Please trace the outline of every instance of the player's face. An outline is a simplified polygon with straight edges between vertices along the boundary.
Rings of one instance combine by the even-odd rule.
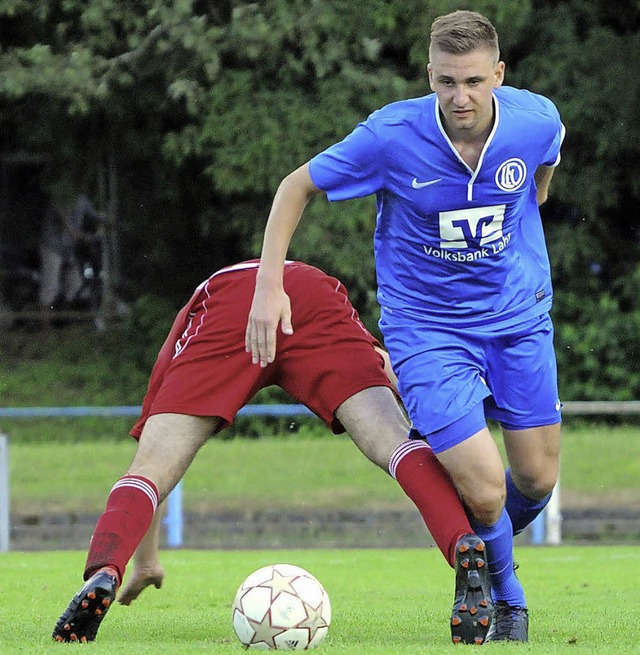
[[[457,55],[434,49],[431,53],[431,60],[428,66],[429,81],[432,89],[437,95],[446,130],[451,135],[463,138],[470,138],[481,135],[490,128],[493,118],[492,91],[503,83],[504,75],[504,62],[496,62],[492,53],[486,49],[479,49],[469,53]]]

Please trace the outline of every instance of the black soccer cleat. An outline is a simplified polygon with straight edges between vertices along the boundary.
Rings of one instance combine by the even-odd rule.
[[[52,635],[53,639],[59,642],[79,642],[84,643],[94,640],[101,622],[115,599],[118,585],[118,580],[112,568],[104,568],[96,572],[83,586],[70,602],[67,608],[57,622]]]
[[[490,575],[486,561],[486,554],[484,542],[474,534],[467,534],[460,538],[456,545],[456,558],[455,562],[456,578],[455,598],[451,616],[451,634],[453,643],[459,643],[480,645],[484,643],[492,624],[494,608],[491,593]]]
[[[493,641],[497,641],[528,642],[528,608],[517,606],[510,606],[506,601],[496,601],[495,606],[495,613],[492,626],[486,638],[486,642]]]

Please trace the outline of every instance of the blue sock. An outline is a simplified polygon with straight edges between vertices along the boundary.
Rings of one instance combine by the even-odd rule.
[[[504,508],[499,520],[491,526],[480,525],[473,521],[471,523],[476,534],[485,542],[492,587],[492,594],[494,601],[505,601],[511,606],[527,607],[523,588],[514,571],[513,548],[513,530],[510,518]]]
[[[513,535],[519,534],[541,513],[548,503],[551,497],[551,493],[539,500],[530,499],[519,491],[514,482],[511,475],[510,468],[505,471],[506,479],[506,502],[505,506],[511,520],[513,527]]]

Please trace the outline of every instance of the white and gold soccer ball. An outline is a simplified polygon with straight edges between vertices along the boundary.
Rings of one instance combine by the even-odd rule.
[[[247,648],[263,649],[300,650],[317,647],[326,637],[331,621],[331,607],[329,598],[322,584],[311,574],[300,567],[288,564],[274,564],[259,569],[247,577],[238,590],[233,603],[233,627],[241,643]]]

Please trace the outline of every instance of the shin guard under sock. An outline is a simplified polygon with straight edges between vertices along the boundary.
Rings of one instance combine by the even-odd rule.
[[[473,532],[463,505],[455,488],[448,474],[426,442],[421,440],[408,440],[396,448],[389,461],[389,473],[394,477],[408,497],[414,502],[435,542],[451,566],[455,565],[455,547],[459,537]]]
[[[158,492],[153,482],[140,476],[126,475],[116,482],[108,497],[105,511],[99,519],[92,537],[85,567],[84,577],[85,581],[97,570],[106,566],[112,566],[117,570],[120,583],[123,578],[126,566],[149,527],[158,504]]]
[[[551,497],[551,493],[547,494],[544,498],[537,500],[532,499],[524,495],[516,486],[511,475],[510,468],[505,471],[506,479],[506,500],[505,507],[512,521],[514,535],[520,534],[544,509],[548,503]]]
[[[489,567],[494,601],[505,601],[511,606],[527,607],[523,588],[515,573],[513,555],[513,535],[511,521],[505,509],[503,509],[499,519],[496,523],[490,526],[482,525],[471,521],[476,533],[485,543],[487,551],[487,559]]]

